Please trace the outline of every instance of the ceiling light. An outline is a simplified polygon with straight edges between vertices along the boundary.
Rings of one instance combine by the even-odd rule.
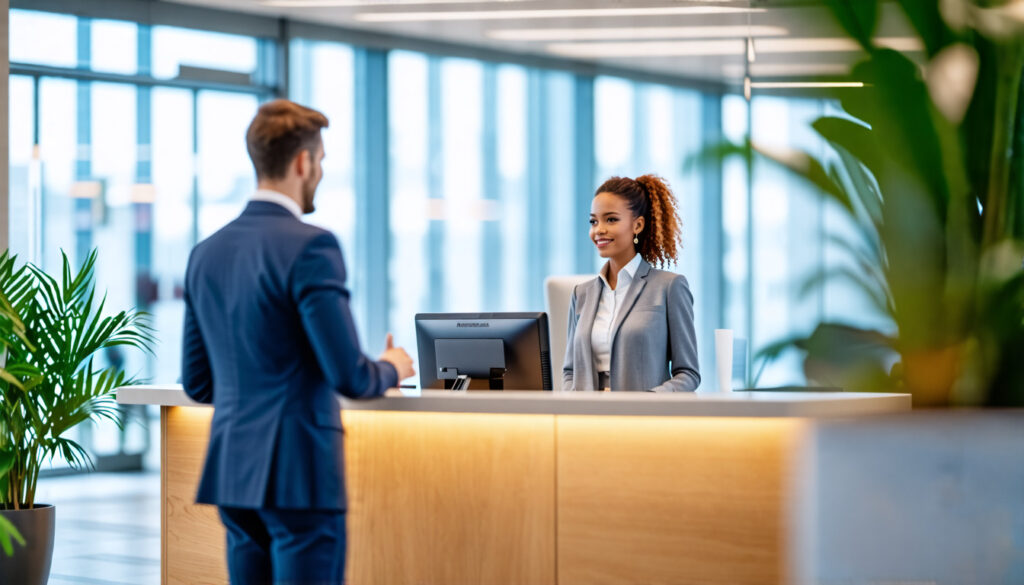
[[[850,65],[830,63],[753,63],[749,67],[749,74],[758,77],[770,77],[787,76],[791,77],[821,75],[847,75],[850,71]],[[724,64],[722,70],[725,77],[741,78],[748,72],[744,64]]]
[[[701,41],[651,41],[576,43],[551,43],[546,47],[549,52],[562,56],[580,58],[655,57],[725,55],[745,55],[747,45],[743,39],[731,40]],[[862,50],[855,41],[841,38],[765,38],[758,41],[757,50],[758,54],[793,53],[856,52]],[[920,41],[914,38],[884,38],[875,40],[877,45],[903,51],[913,51],[922,49]]]
[[[744,53],[744,41],[739,39],[734,40],[690,41],[632,42],[583,43],[553,43],[546,46],[547,51],[565,57],[600,57],[613,58],[620,57],[681,56],[740,55]]]
[[[705,6],[678,6],[670,7],[616,8],[582,9],[516,10],[447,11],[411,12],[365,12],[354,15],[356,20],[368,22],[458,21],[506,20],[555,18],[620,17],[651,16],[667,16],[764,12],[764,9],[731,7]]]
[[[852,39],[840,38],[788,38],[784,39],[763,39],[758,42],[757,49],[759,53],[788,53],[811,52],[858,52],[862,50],[861,45]],[[919,38],[912,37],[873,38],[874,45],[899,51],[923,51],[923,46]]]
[[[637,39],[738,38],[750,36],[760,37],[765,36],[784,36],[790,33],[786,28],[775,26],[682,26],[676,27],[566,28],[532,29],[500,29],[487,31],[486,35],[491,38],[508,41],[592,41]]]
[[[750,81],[749,86],[755,89],[782,89],[805,88],[861,88],[866,85],[862,82],[804,82],[798,81],[780,82],[776,81],[772,82],[762,82]]]
[[[481,0],[260,0],[259,4],[270,7],[289,8],[311,8],[334,7],[368,7],[398,5],[443,4],[478,3]],[[531,0],[491,0],[495,2],[522,2]]]

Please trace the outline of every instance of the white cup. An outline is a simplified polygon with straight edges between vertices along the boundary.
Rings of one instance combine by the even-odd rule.
[[[718,392],[732,392],[733,351],[733,331],[730,329],[715,329],[715,354]]]

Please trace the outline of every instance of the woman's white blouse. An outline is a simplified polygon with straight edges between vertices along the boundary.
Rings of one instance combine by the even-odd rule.
[[[635,255],[618,273],[616,289],[612,290],[606,276],[610,266],[607,262],[598,275],[604,283],[598,308],[591,335],[591,343],[597,372],[606,372],[610,370],[612,328],[623,300],[627,293],[641,261],[639,253]]]

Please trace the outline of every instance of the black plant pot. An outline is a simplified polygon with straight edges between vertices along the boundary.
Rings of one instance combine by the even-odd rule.
[[[36,504],[35,508],[24,510],[0,510],[0,514],[12,523],[25,539],[25,547],[14,542],[14,554],[10,558],[0,549],[0,584],[37,585],[46,585],[49,578],[54,545],[55,525],[55,507],[48,504]]]

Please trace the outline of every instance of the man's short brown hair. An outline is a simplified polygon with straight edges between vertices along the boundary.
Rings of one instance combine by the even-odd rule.
[[[257,179],[279,179],[285,176],[288,166],[301,151],[309,149],[313,154],[320,140],[320,130],[329,126],[328,119],[320,112],[285,99],[278,99],[262,105],[248,128],[246,136],[248,152],[255,168]]]

